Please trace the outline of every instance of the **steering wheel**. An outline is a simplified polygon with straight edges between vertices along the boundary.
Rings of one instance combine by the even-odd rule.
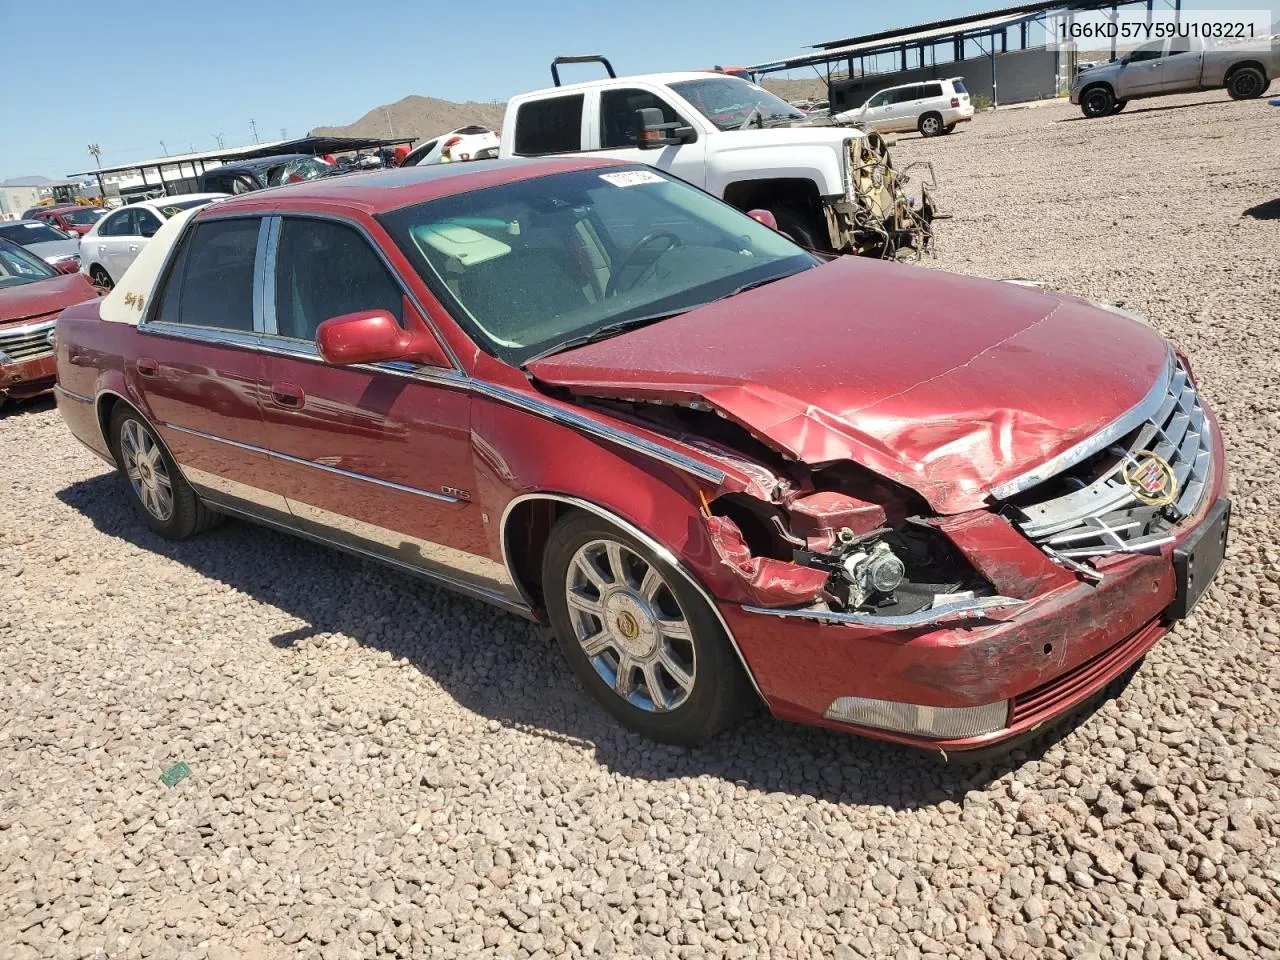
[[[656,263],[663,255],[672,249],[682,246],[682,240],[669,230],[655,229],[644,235],[627,253],[611,273],[605,292],[605,297],[612,297],[632,288]],[[629,269],[638,271],[624,287],[621,281]],[[655,248],[658,241],[667,241],[661,249]]]

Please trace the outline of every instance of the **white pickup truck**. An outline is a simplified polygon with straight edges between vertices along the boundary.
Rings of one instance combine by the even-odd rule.
[[[908,177],[893,168],[884,140],[876,134],[819,124],[773,94],[741,78],[713,72],[662,73],[618,78],[605,57],[557,57],[551,68],[556,86],[514,97],[507,105],[499,149],[500,158],[586,152],[648,164],[696,185],[744,211],[769,210],[781,230],[797,242],[816,250],[895,258],[917,255],[931,246],[934,206],[926,186],[917,200],[908,198],[903,187]],[[608,73],[608,79],[560,86],[558,67],[563,63],[601,62]]]
[[[1070,90],[1070,101],[1080,106],[1085,117],[1105,116],[1121,110],[1129,100],[1183,92],[1225,88],[1234,100],[1259,98],[1280,71],[1280,42],[1273,38],[1262,43],[1228,44],[1208,48],[1199,38],[1175,36],[1151,41],[1134,49],[1121,58],[1077,73]]]

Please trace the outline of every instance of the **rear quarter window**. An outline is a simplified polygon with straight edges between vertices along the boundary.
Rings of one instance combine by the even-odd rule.
[[[522,155],[534,155],[564,152],[576,152],[582,150],[581,131],[584,95],[578,94],[561,97],[555,97],[526,102],[518,108],[516,118],[515,153]]]
[[[922,86],[921,98],[938,98],[943,96],[942,85],[939,83],[931,83]]]
[[[952,84],[954,91],[959,94],[963,94],[968,92],[963,80],[953,80]]]

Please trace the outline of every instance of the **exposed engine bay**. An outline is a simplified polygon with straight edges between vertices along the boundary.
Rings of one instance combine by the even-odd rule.
[[[901,260],[918,259],[925,253],[933,251],[934,239],[932,222],[940,217],[929,188],[936,183],[931,164],[922,164],[929,172],[930,185],[922,182],[919,199],[908,196],[906,186],[910,179],[906,170],[921,164],[912,164],[901,170],[895,170],[885,139],[875,131],[850,139],[848,164],[851,200],[827,204],[825,210],[830,234],[836,249],[847,249],[859,255]]]

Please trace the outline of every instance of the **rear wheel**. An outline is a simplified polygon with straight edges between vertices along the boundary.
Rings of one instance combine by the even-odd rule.
[[[953,133],[956,128],[957,124],[953,123],[946,126],[943,131],[944,134],[949,134]]]
[[[936,136],[943,132],[944,127],[943,120],[940,114],[931,112],[921,116],[918,121],[918,130],[923,137],[931,137]]]
[[[605,709],[629,729],[661,742],[691,746],[704,741],[735,721],[752,699],[747,679],[720,623],[704,599],[684,577],[635,539],[593,514],[577,513],[564,516],[553,529],[542,561],[545,603],[560,646],[582,684]]]
[[[1116,101],[1110,89],[1106,87],[1094,87],[1085,91],[1081,98],[1080,104],[1083,115],[1088,118],[1094,118],[1106,116],[1112,113]]]
[[[1257,98],[1265,92],[1267,85],[1266,78],[1260,69],[1251,66],[1239,67],[1231,73],[1226,82],[1227,89],[1232,99],[1240,100]]]
[[[801,246],[821,252],[830,252],[831,248],[825,221],[810,210],[791,206],[785,206],[773,210],[779,231]]]
[[[90,268],[89,275],[93,283],[105,289],[112,289],[114,284],[110,276],[105,269],[101,265],[95,264]]]
[[[1112,113],[1119,113],[1124,109],[1128,102],[1127,100],[1117,100],[1113,106]]]
[[[181,540],[211,527],[218,522],[221,516],[205,506],[182,476],[173,460],[144,419],[130,407],[121,404],[112,412],[110,434],[119,472],[125,481],[133,505],[140,518],[156,533],[169,539]]]

